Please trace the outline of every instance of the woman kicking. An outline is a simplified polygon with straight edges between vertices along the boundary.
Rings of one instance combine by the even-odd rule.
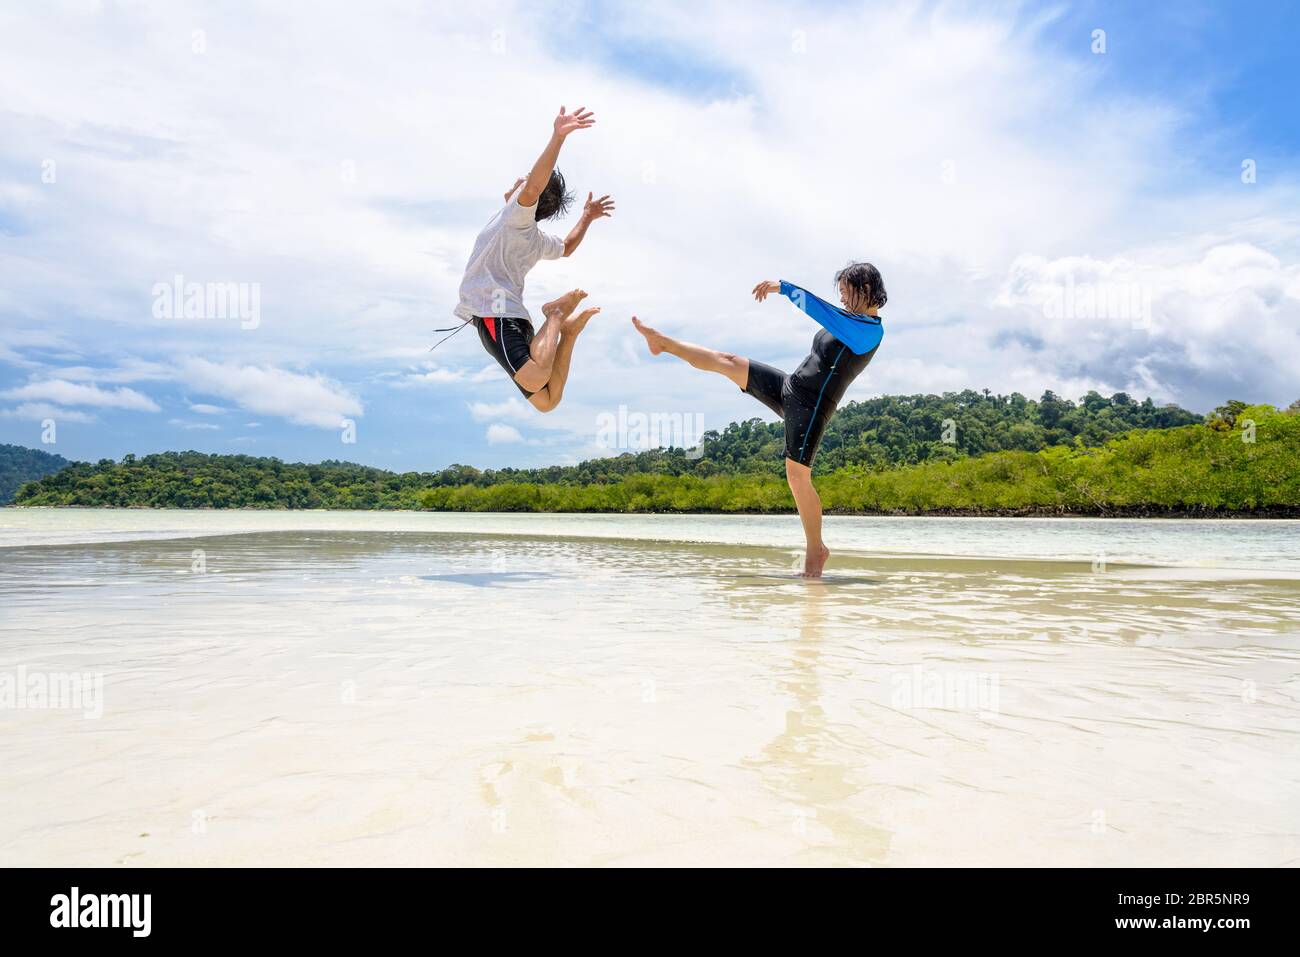
[[[560,403],[576,338],[598,308],[571,315],[586,293],[578,288],[541,307],[546,320],[536,334],[523,300],[524,277],[539,260],[568,257],[579,247],[592,221],[612,215],[615,206],[608,195],[594,200],[590,192],[578,223],[564,240],[541,231],[537,224],[565,212],[572,200],[561,173],[554,166],[567,135],[595,124],[593,114],[580,108],[569,115],[562,106],[553,124],[553,135],[526,178],[519,178],[505,194],[505,204],[478,235],[461,283],[455,315],[475,326],[485,349],[503,368],[530,403],[541,412],[550,412]]]
[[[814,338],[811,352],[791,375],[758,361],[670,338],[632,318],[633,325],[644,336],[653,355],[665,352],[680,358],[696,368],[722,374],[784,419],[786,475],[802,522],[807,544],[803,576],[818,579],[830,553],[822,539],[822,505],[811,479],[811,464],[829,421],[847,388],[872,360],[884,333],[878,312],[888,299],[880,274],[872,264],[854,262],[835,276],[843,310],[786,281],[761,281],[752,291],[758,302],[779,291],[823,327]]]

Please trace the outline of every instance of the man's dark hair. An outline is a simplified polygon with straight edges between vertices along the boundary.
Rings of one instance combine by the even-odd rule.
[[[574,198],[573,193],[567,191],[564,177],[558,169],[554,169],[551,174],[547,185],[541,193],[537,203],[535,219],[540,222],[566,213]]]
[[[846,282],[850,289],[857,293],[861,302],[865,302],[865,308],[882,307],[886,304],[888,297],[880,274],[876,267],[868,262],[852,262],[835,274],[836,286],[842,281]]]

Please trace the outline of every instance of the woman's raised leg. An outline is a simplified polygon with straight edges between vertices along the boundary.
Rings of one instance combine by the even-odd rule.
[[[651,354],[656,355],[665,352],[682,359],[695,368],[724,375],[743,390],[747,388],[749,376],[749,362],[748,358],[673,339],[642,323],[634,316],[631,323],[645,338]]]

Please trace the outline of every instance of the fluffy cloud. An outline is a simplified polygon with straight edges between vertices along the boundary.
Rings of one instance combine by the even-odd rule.
[[[397,388],[455,385],[463,389],[486,383],[497,383],[503,381],[503,374],[499,366],[494,363],[480,367],[470,364],[454,366],[441,365],[428,361],[417,364],[415,371],[381,373],[379,377]]]
[[[475,421],[484,421],[492,419],[509,418],[518,421],[526,421],[532,418],[535,414],[530,406],[516,398],[510,398],[503,401],[494,403],[476,401],[468,404],[469,411]]]
[[[47,403],[22,403],[14,408],[0,410],[0,418],[39,422],[49,418],[57,422],[72,422],[84,424],[94,423],[97,419],[94,415],[51,405]]]
[[[82,365],[60,366],[58,370],[59,377],[74,381],[91,381],[97,383],[137,383],[151,381],[165,381],[175,378],[175,368],[171,363],[133,358],[125,358],[111,365],[96,367]]]
[[[271,367],[216,363],[201,359],[190,359],[181,366],[182,380],[191,390],[221,397],[248,411],[278,416],[294,423],[329,429],[339,429],[344,419],[363,415],[363,407],[359,400],[346,389],[320,375],[305,375]]]
[[[425,372],[408,374],[399,380],[398,385],[402,386],[425,385],[438,385],[459,382],[463,380],[465,376],[462,370],[442,368],[432,368]]]
[[[524,441],[522,434],[513,426],[500,423],[492,423],[485,432],[485,438],[490,445],[520,443]]]
[[[0,397],[21,400],[43,400],[65,406],[78,407],[89,406],[151,412],[160,411],[160,407],[150,398],[129,388],[122,387],[112,390],[104,390],[97,386],[70,382],[59,379],[30,382],[29,384],[0,393]]]
[[[992,327],[994,337],[1017,339],[1029,348],[1038,364],[1065,376],[1077,376],[1108,389],[1125,389],[1163,399],[1192,399],[1202,405],[1229,397],[1286,396],[1288,388],[1300,394],[1294,378],[1293,359],[1300,350],[1300,268],[1250,243],[1215,244],[1201,252],[1178,249],[1149,250],[1142,258],[1117,258],[1021,256],[1012,265],[996,302],[1004,310]]]
[[[709,427],[768,412],[721,380],[646,354],[625,320],[634,312],[671,333],[792,368],[814,331],[786,309],[752,303],[746,292],[759,278],[790,278],[829,294],[831,272],[850,257],[875,260],[889,285],[885,347],[849,395],[981,387],[1076,394],[1088,388],[1126,388],[1205,409],[1228,396],[1289,402],[1300,200],[1293,183],[1275,178],[1249,189],[1229,175],[1241,158],[1213,155],[1200,167],[1186,146],[1213,149],[1213,132],[1167,95],[1112,95],[1099,87],[1111,58],[1068,57],[1046,39],[1060,13],[998,5],[612,4],[579,18],[534,5],[373,4],[364,18],[327,5],[309,15],[238,2],[216,7],[182,0],[173,4],[58,4],[7,14],[0,70],[0,222],[22,242],[0,244],[0,359],[22,375],[97,385],[176,379],[175,355],[205,356],[182,365],[181,384],[249,411],[326,429],[362,412],[355,383],[383,383],[470,393],[474,422],[525,421],[572,444],[536,447],[552,460],[585,448],[599,412],[629,407],[708,413]],[[595,224],[576,257],[539,264],[527,281],[530,307],[579,285],[604,309],[580,341],[563,407],[540,419],[466,331],[427,354],[447,324],[471,241],[509,183],[535,159],[557,105],[594,107],[598,124],[567,143],[560,164],[575,187],[616,196],[616,218]],[[1044,315],[1038,296],[1065,273],[1151,285],[1152,329],[1058,321]],[[149,291],[178,273],[190,280],[258,283],[262,319],[255,330],[227,320],[156,320]],[[476,462],[488,438],[477,429],[441,431],[431,457]],[[42,183],[33,156],[53,159],[58,177]],[[432,78],[474,77],[473,90]]]

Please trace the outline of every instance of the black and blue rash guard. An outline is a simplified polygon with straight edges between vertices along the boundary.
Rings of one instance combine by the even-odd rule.
[[[824,329],[815,335],[810,354],[791,376],[793,383],[807,392],[820,394],[824,403],[833,408],[837,406],[850,384],[866,367],[883,337],[883,326],[879,317],[858,315],[832,305],[806,290],[782,279],[780,285],[782,294]]]
[[[788,299],[857,355],[865,355],[878,346],[883,337],[883,327],[880,317],[857,314],[833,305],[797,285],[780,280],[780,293]]]
[[[786,457],[809,467],[831,417],[849,386],[871,361],[883,337],[883,326],[880,318],[852,313],[831,304],[800,287],[782,280],[780,292],[823,328],[816,333],[810,354],[790,376],[761,362],[750,359],[749,380],[745,390],[785,420]]]

